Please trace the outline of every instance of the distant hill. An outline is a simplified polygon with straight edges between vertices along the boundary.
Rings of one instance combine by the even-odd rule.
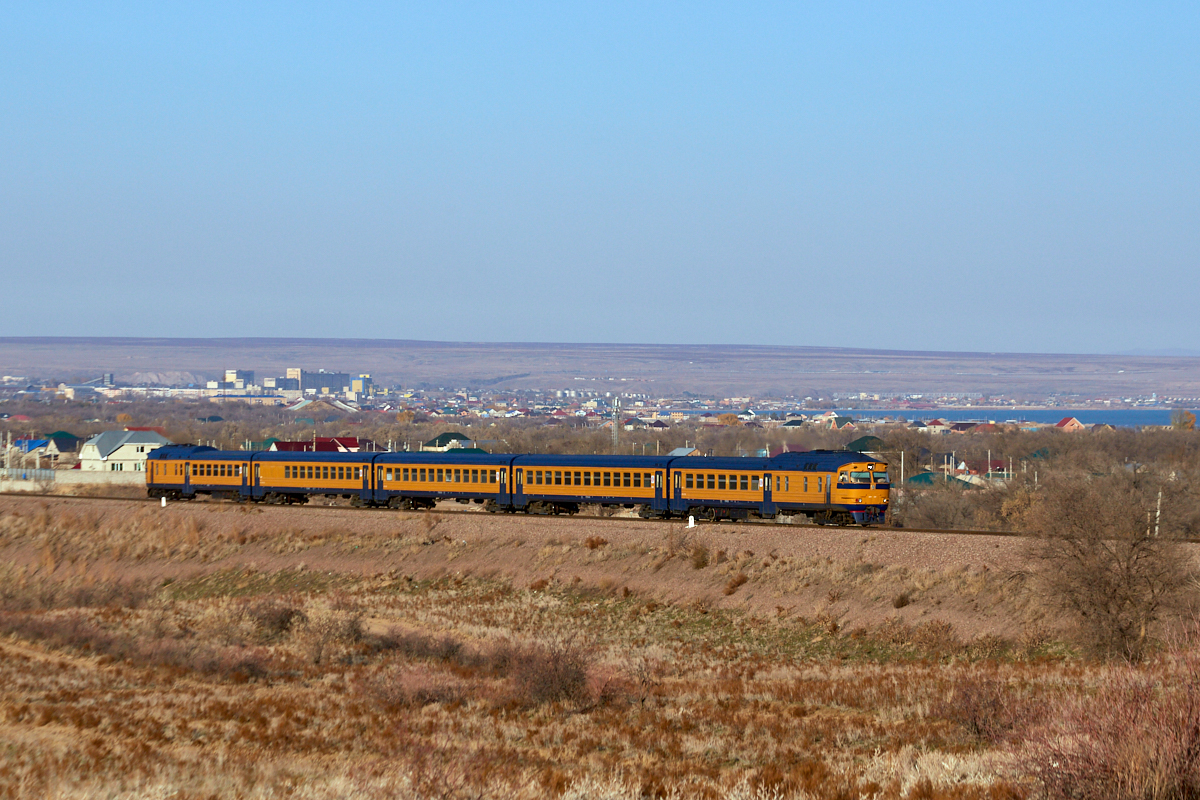
[[[0,337],[0,373],[70,381],[111,372],[127,382],[149,375],[186,375],[197,380],[218,378],[226,368],[253,369],[260,378],[284,375],[288,367],[372,374],[378,383],[454,388],[529,389],[570,389],[618,393],[637,392],[656,397],[690,392],[704,396],[828,396],[836,391],[886,395],[901,393],[1001,393],[1037,396],[1073,392],[1086,397],[1147,394],[1200,396],[1200,357],[1173,355],[1064,355],[872,350],[839,348],[708,345],[488,343],[352,339],[193,339],[42,337]]]

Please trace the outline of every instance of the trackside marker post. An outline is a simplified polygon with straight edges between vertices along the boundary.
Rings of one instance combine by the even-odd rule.
[[[165,496],[161,498],[161,508],[165,508],[167,504],[167,500]]]
[[[689,515],[687,528],[695,528],[695,519],[693,515]]]

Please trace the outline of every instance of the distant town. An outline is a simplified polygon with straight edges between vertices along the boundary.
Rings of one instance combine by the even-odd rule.
[[[981,421],[1027,410],[1064,408],[1165,409],[1196,406],[1200,397],[1151,394],[1131,396],[1087,396],[1076,394],[1025,396],[947,390],[915,393],[832,392],[825,396],[749,397],[704,397],[686,391],[677,396],[654,397],[642,392],[622,392],[614,378],[575,378],[571,385],[550,389],[523,389],[379,385],[366,373],[288,368],[283,376],[265,377],[247,369],[227,369],[220,379],[185,385],[131,384],[118,380],[109,372],[79,384],[9,375],[0,378],[0,399],[53,399],[98,402],[155,399],[176,399],[282,407],[298,412],[319,399],[346,411],[410,411],[434,417],[572,417],[609,419],[616,415],[631,423],[678,422],[690,417],[722,417],[730,414],[745,423],[764,417],[810,417],[814,411],[853,409],[882,420],[928,418],[940,410],[979,409]]]

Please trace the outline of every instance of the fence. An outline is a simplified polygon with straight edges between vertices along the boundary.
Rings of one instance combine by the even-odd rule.
[[[30,481],[33,482],[55,482],[56,470],[48,469],[8,468],[0,468],[0,480]]]

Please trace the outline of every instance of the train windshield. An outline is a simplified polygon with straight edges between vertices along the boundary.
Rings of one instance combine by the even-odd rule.
[[[878,472],[878,471],[874,473],[875,482],[878,484],[889,484],[889,477],[887,472]]]
[[[863,472],[854,472],[844,473],[840,476],[842,483],[859,484],[871,484],[870,472]]]

